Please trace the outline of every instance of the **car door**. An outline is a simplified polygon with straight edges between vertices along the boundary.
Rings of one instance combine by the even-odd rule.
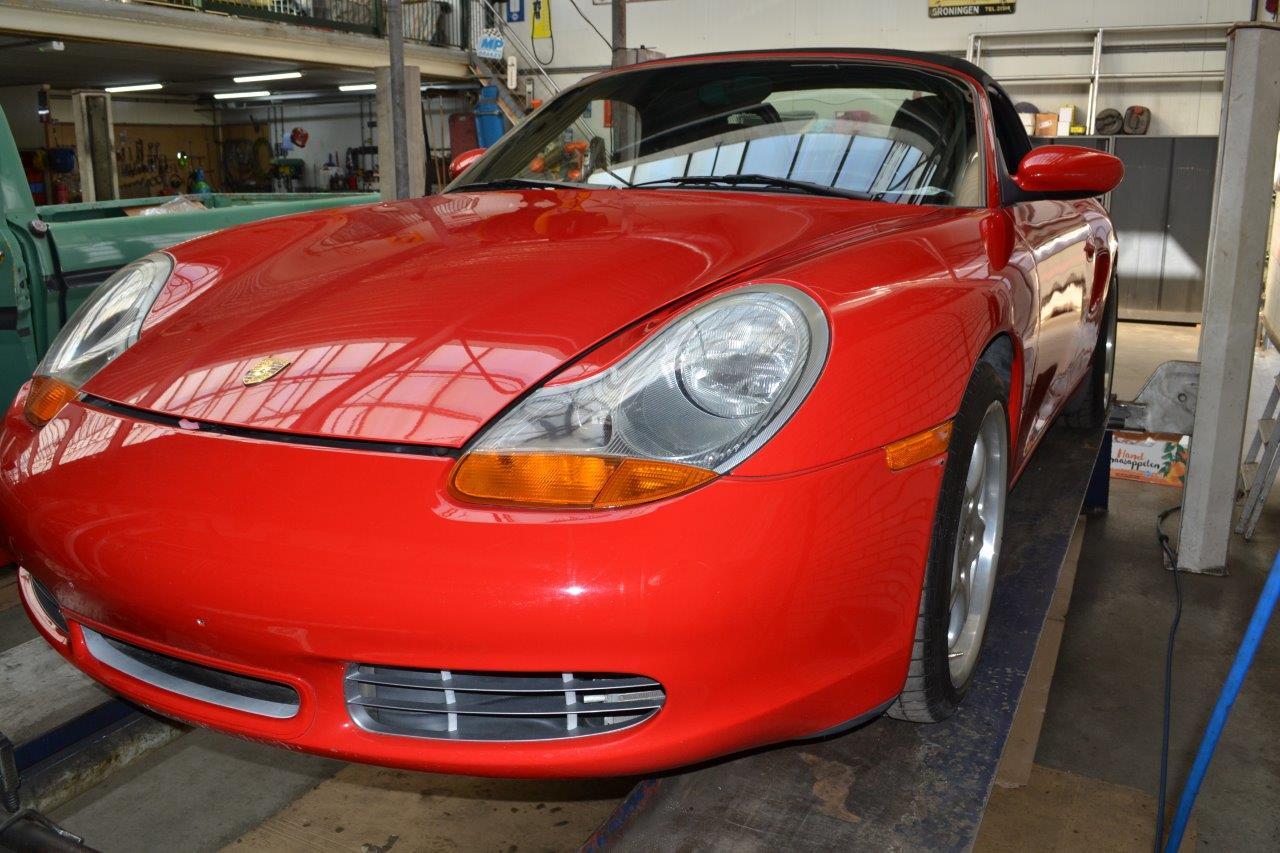
[[[1085,339],[1092,325],[1087,326],[1096,265],[1099,259],[1099,242],[1090,229],[1094,224],[1086,214],[1096,207],[1093,202],[1021,197],[1006,176],[1001,186],[1011,188],[1001,201],[1009,214],[1020,249],[1029,257],[1035,288],[1035,328],[1028,361],[1022,422],[1024,447],[1032,448],[1077,386],[1088,364],[1093,341]],[[999,157],[1006,172],[1013,174],[1031,145],[1008,98],[999,90],[989,90]]]
[[[1015,227],[1034,260],[1037,288],[1037,350],[1035,386],[1039,391],[1030,437],[1035,441],[1077,386],[1088,360],[1081,360],[1081,353],[1086,352],[1083,329],[1096,251],[1089,224],[1074,201],[1038,200],[1014,204],[1012,211]]]

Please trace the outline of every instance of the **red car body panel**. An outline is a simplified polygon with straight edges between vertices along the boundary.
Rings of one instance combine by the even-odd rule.
[[[640,772],[824,730],[850,718],[849,708],[876,708],[900,691],[941,467],[939,460],[891,473],[877,452],[811,472],[766,480],[729,476],[676,500],[607,513],[489,510],[456,504],[445,487],[452,460],[304,447],[192,433],[72,405],[34,437],[16,409],[9,414],[0,447],[4,479],[22,487],[0,489],[0,510],[28,568],[51,583],[70,620],[172,655],[294,685],[304,698],[301,713],[287,721],[270,720],[169,694],[104,666],[87,654],[78,635],[64,653],[92,676],[150,707],[178,718],[347,758],[450,771],[536,776]],[[669,699],[659,715],[633,729],[568,741],[486,744],[390,737],[361,731],[347,715],[341,687],[347,661],[484,671],[620,671],[661,680]],[[879,496],[874,510],[851,512],[826,496],[871,490]],[[113,485],[79,500],[87,483]],[[833,541],[855,542],[851,552],[831,548]],[[377,494],[401,496],[393,502],[370,501]],[[361,483],[361,489],[334,489],[337,483]]]
[[[944,460],[889,471],[882,446],[952,418],[977,358],[997,340],[1010,351],[1012,468],[1018,471],[1090,366],[1116,246],[1109,220],[1096,201],[1043,200],[1000,205],[989,107],[978,81],[956,74],[972,86],[983,121],[990,205],[975,209],[883,204],[828,198],[685,190],[529,190],[461,194],[308,214],[237,228],[174,248],[176,269],[135,345],[85,384],[87,395],[38,431],[23,420],[21,392],[0,432],[0,541],[55,594],[71,624],[70,643],[58,649],[88,674],[139,702],[181,719],[336,757],[414,768],[499,775],[591,775],[645,772],[826,730],[886,704],[903,689]],[[458,449],[530,387],[583,375],[617,358],[675,312],[732,286],[779,282],[807,291],[826,312],[832,338],[827,366],[806,401],[774,437],[730,473],[680,497],[619,511],[546,511],[486,508],[457,502],[446,487],[455,459],[385,452],[376,442]],[[636,673],[661,681],[667,702],[653,718],[625,731],[554,741],[479,743],[392,736],[362,730],[345,708],[342,679],[349,663],[480,671]],[[165,692],[104,665],[86,651],[80,625],[186,660],[292,685],[302,697],[298,715],[271,720]],[[267,354],[295,361],[279,379],[251,388],[239,381],[249,363]],[[365,448],[302,446],[272,440],[272,432],[370,442]],[[261,430],[255,435],[193,433],[166,417]],[[134,409],[106,411],[92,397]]]
[[[928,214],[926,208],[901,206],[888,221],[881,205],[833,199],[712,194],[696,199],[681,191],[621,192],[531,190],[441,196],[277,219],[219,233],[176,250],[183,263],[157,303],[139,342],[86,384],[86,392],[115,402],[197,420],[341,438],[459,447],[512,400],[585,350],[654,311],[718,282],[740,278],[769,261],[825,245],[847,245],[898,229]],[[293,360],[288,372],[273,382],[247,388],[240,379],[249,365],[266,353]],[[595,283],[586,295],[581,281]]]

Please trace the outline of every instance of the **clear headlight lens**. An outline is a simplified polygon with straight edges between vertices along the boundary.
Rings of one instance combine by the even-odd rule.
[[[483,434],[456,469],[453,491],[465,499],[510,505],[600,507],[642,503],[686,491],[736,466],[781,427],[812,387],[825,361],[829,334],[824,314],[812,298],[791,287],[763,285],[742,288],[711,300],[681,316],[613,367],[580,381],[538,389]]]
[[[168,255],[157,253],[143,258],[120,269],[90,295],[55,338],[37,368],[25,407],[25,414],[29,422],[38,427],[48,422],[76,395],[83,384],[111,361],[135,343],[152,304],[172,272],[173,264]]]

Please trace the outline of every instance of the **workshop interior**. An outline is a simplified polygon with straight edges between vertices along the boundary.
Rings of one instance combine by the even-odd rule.
[[[900,0],[0,0],[0,851],[1169,851],[1269,851],[1280,836],[1280,489],[1280,23],[1276,0]]]

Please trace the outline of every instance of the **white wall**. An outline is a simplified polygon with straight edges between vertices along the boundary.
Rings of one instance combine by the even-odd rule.
[[[347,148],[376,143],[376,133],[362,124],[358,102],[331,104],[308,104],[304,101],[280,101],[286,133],[296,127],[303,127],[309,135],[306,147],[293,149],[286,156],[301,159],[307,164],[306,186],[311,189],[328,189],[327,177],[320,169],[331,156],[340,167],[343,163]],[[437,109],[435,98],[428,102],[431,106],[427,116],[429,143],[433,151],[446,151],[449,147],[447,118],[450,113],[470,109],[465,103],[451,98],[445,99],[443,120]],[[250,117],[263,125],[262,135],[270,137],[266,127],[267,111],[265,107],[246,110],[223,110],[219,120],[225,124],[249,122]],[[373,97],[366,97],[365,121],[374,118]]]
[[[331,155],[340,167],[343,163],[346,149],[364,144],[362,129],[359,109],[356,102],[337,104],[305,105],[301,102],[283,101],[281,105],[286,133],[290,133],[294,127],[303,127],[309,135],[306,147],[290,150],[285,156],[303,160],[307,165],[305,187],[313,189],[327,189],[327,178],[321,174],[320,168]],[[244,110],[221,109],[219,119],[222,124],[244,124],[253,120],[259,124],[260,134],[273,144],[281,141],[268,125],[268,111],[265,103],[263,107]]]
[[[1030,30],[1214,23],[1247,19],[1252,15],[1253,0],[1018,0],[1015,14],[957,18],[929,19],[926,0],[631,0],[628,5],[628,47],[647,46],[671,56],[728,49],[809,46],[857,46],[957,52],[966,50],[970,33]],[[1153,109],[1152,133],[1217,134],[1221,86],[1216,83],[1156,83],[1107,84],[1099,106],[1123,108],[1138,102]],[[552,68],[608,65],[610,49],[565,0],[551,0],[556,52]],[[1211,69],[1222,67],[1223,51],[1183,53],[1123,54],[1107,57],[1107,71]],[[995,57],[983,64],[995,76],[1031,73],[1088,74],[1089,56],[1075,54],[1024,59]],[[1049,112],[1064,103],[1076,103],[1082,117],[1088,90],[1083,86],[1010,84],[1008,88],[1017,100],[1029,100]],[[610,33],[611,7],[591,0],[577,0],[577,4],[607,38]],[[578,72],[556,75],[559,85],[566,85],[585,75]],[[547,57],[550,44],[542,40],[537,44],[539,56]],[[527,40],[530,21],[513,25]]]

